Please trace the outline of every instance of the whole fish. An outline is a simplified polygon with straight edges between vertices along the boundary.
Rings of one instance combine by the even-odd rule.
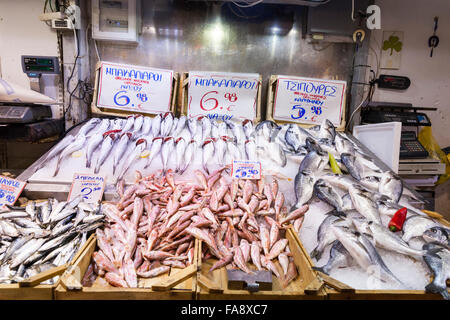
[[[99,171],[101,166],[104,162],[110,153],[114,144],[114,140],[116,139],[116,134],[112,133],[105,136],[101,146],[100,153],[95,167],[94,172],[96,175]]]
[[[143,116],[139,114],[137,115],[135,115],[135,120],[133,124],[133,129],[132,131],[137,133],[138,132],[140,131],[143,125],[144,121],[144,116]],[[122,130],[122,132],[125,132],[125,130]]]
[[[162,117],[160,132],[161,136],[166,137],[170,132],[171,131],[174,119],[173,113],[171,112],[166,112]]]
[[[80,136],[85,136],[92,130],[101,123],[102,120],[99,118],[91,118],[87,123],[82,126],[77,135]]]
[[[314,190],[314,194],[321,200],[327,203],[335,208],[338,214],[344,214],[343,211],[343,203],[342,199],[337,193],[331,185],[324,180],[322,179],[318,179],[315,183],[313,188]]]
[[[313,195],[314,187],[314,183],[315,183],[314,179],[311,175],[303,173],[304,172],[299,171],[295,177],[294,181],[294,185],[295,197],[296,201],[295,208],[299,208],[310,201]]]
[[[310,256],[318,261],[321,257],[325,248],[336,240],[336,236],[331,230],[331,226],[335,225],[338,226],[349,226],[352,222],[348,220],[344,220],[336,215],[331,214],[327,214],[326,218],[324,219],[319,227],[317,234],[317,245],[310,254]]]
[[[290,124],[289,127],[286,132],[285,136],[285,140],[290,147],[292,148],[295,153],[300,152],[301,148],[304,146],[305,142],[304,143],[305,140],[302,141],[301,135],[298,131],[298,126],[294,124]]]
[[[150,148],[150,153],[147,159],[147,162],[145,166],[144,165],[144,169],[148,168],[159,153],[160,153],[162,145],[164,141],[164,138],[162,137],[157,137],[153,138],[151,146],[149,146]]]
[[[143,120],[143,122],[140,134],[143,136],[147,136],[147,135],[151,134],[152,118],[145,116]]]
[[[254,138],[255,132],[252,121],[248,119],[245,119],[242,123],[243,130],[245,134],[247,140]]]
[[[381,218],[376,204],[373,199],[373,195],[369,191],[358,185],[354,184],[349,189],[349,193],[355,208],[358,212],[370,221],[373,221],[377,223],[381,224]]]
[[[163,115],[159,114],[152,119],[152,123],[151,130],[153,137],[157,137],[160,133],[161,127],[162,116]]]
[[[423,256],[425,252],[420,250],[416,250],[409,247],[407,243],[400,238],[400,237],[383,226],[379,224],[372,221],[361,221],[357,219],[353,219],[353,222],[357,228],[361,233],[366,233],[366,232],[372,236],[376,246],[388,250],[398,253],[410,256],[421,257]]]
[[[169,158],[172,155],[175,148],[175,143],[173,137],[166,137],[161,147],[161,156],[163,167],[163,173],[165,173],[168,168],[168,164]]]
[[[381,180],[379,184],[379,192],[382,194],[386,195],[394,201],[398,203],[401,197],[403,190],[403,184],[401,179],[396,175],[391,172],[384,172],[382,176],[381,175]]]
[[[135,119],[134,115],[130,115],[129,117],[128,115],[125,125],[121,128],[122,132],[124,132],[131,131],[134,126]]]
[[[252,140],[246,140],[245,143],[245,150],[246,158],[251,161],[256,161],[258,160],[258,156],[256,150],[256,145],[254,141]]]
[[[253,263],[257,268],[258,270],[262,270],[261,261],[261,257],[260,252],[261,248],[257,241],[253,241],[251,245],[251,252],[250,250],[251,258]]]
[[[214,143],[212,139],[208,139],[204,141],[202,147],[202,165],[204,170],[209,174],[209,170],[207,166],[208,163],[213,155],[215,151]]]
[[[182,175],[189,166],[194,158],[195,154],[195,152],[198,148],[197,143],[195,140],[191,140],[188,144],[185,151],[184,156],[184,161],[182,166],[179,171],[180,175],[181,173]]]
[[[422,237],[425,231],[433,227],[437,227],[440,225],[430,218],[422,216],[414,215],[406,219],[402,228],[403,232],[402,238],[405,242],[409,242],[412,238],[417,237]]]
[[[201,121],[202,133],[202,141],[205,141],[206,139],[211,137],[211,133],[212,127],[211,121],[208,117],[204,116],[199,117],[199,119]]]
[[[187,146],[187,142],[186,141],[183,137],[179,137],[175,142],[176,146],[175,145],[176,153],[176,172],[179,172],[180,168],[182,167],[184,158],[185,152]]]
[[[450,296],[447,290],[447,286],[446,282],[450,277],[450,251],[447,249],[437,244],[431,243],[427,243],[423,245],[423,250],[427,251],[425,257],[424,255],[424,260],[433,275],[433,281],[425,287],[425,291],[433,293],[438,293],[442,295],[445,300],[450,300]]]
[[[175,130],[173,133],[173,136],[176,137],[182,136],[183,137],[181,134],[182,131],[186,128],[187,118],[185,115],[181,115],[178,119],[178,121],[176,125]]]
[[[35,172],[40,169],[46,166],[48,162],[49,161],[58,155],[67,147],[73,143],[75,139],[75,137],[71,135],[66,135],[58,144],[50,150],[48,154],[42,162],[37,166],[36,167]]]
[[[104,139],[102,134],[96,134],[92,136],[91,137],[87,143],[86,152],[86,168],[90,168],[91,166],[92,157],[94,152],[102,141]]]
[[[335,127],[332,123],[332,122],[327,119],[324,119],[320,126],[319,137],[318,135],[319,139],[325,139],[332,143],[334,142],[336,134]]]
[[[130,132],[123,132],[119,140],[115,146],[113,156],[113,174],[114,174],[118,164],[119,164],[119,161],[123,160],[123,156],[127,148],[128,143],[131,141],[132,137],[132,133]]]
[[[363,235],[357,232],[355,233],[340,227],[331,227],[332,230],[337,238],[362,269],[372,275],[377,276],[376,269],[381,271],[379,275],[384,281],[386,275],[390,278],[395,280],[401,284],[403,283],[391,272],[369,240]]]
[[[127,157],[127,158],[124,163],[117,178],[118,181],[122,179],[125,174],[132,164],[132,163],[136,161],[141,153],[148,147],[146,139],[141,138],[137,140],[133,151],[131,155]]]
[[[285,153],[281,147],[280,146],[280,145],[274,142],[269,142],[266,146],[267,154],[270,158],[271,159],[281,167],[285,167],[287,163],[287,158]]]
[[[329,259],[326,264],[321,267],[312,267],[313,270],[319,271],[329,275],[331,271],[335,268],[344,267],[348,266],[351,259],[350,255],[346,248],[336,239],[332,244],[330,250]]]
[[[355,153],[355,149],[352,142],[345,137],[341,134],[340,133],[336,133],[335,139],[334,143],[335,142],[336,149],[340,155],[341,154],[344,153],[353,154]]]
[[[56,176],[58,173],[60,168],[61,162],[65,157],[83,148],[86,142],[86,136],[84,135],[78,135],[76,139],[63,150],[59,156],[53,176]]]
[[[305,156],[305,157],[300,164],[298,172],[301,172],[310,174],[319,175],[324,168],[325,168],[328,163],[328,161],[327,157],[322,156],[317,153],[318,152],[312,151]]]

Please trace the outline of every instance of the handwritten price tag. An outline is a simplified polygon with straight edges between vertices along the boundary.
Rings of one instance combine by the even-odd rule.
[[[261,163],[256,161],[237,160],[233,160],[232,169],[232,176],[233,178],[244,179],[261,179]]]
[[[260,74],[254,74],[228,73],[189,71],[189,91],[188,117],[194,117],[205,115],[212,119],[221,120],[242,119],[252,119],[256,118],[256,105]]]
[[[105,184],[105,180],[103,176],[90,174],[83,174],[75,173],[70,191],[68,197],[68,201],[72,200],[82,193],[84,202],[89,203],[98,203],[102,198],[104,190]]]
[[[309,124],[320,124],[324,119],[328,119],[336,126],[340,125],[344,108],[344,98],[346,85],[346,81],[330,80],[297,77],[285,76],[279,76],[278,78],[274,104],[273,115],[274,119]]]
[[[106,62],[102,62],[101,67],[99,83],[97,106],[101,107],[154,114],[170,110],[172,87],[173,71],[139,66],[117,64]]]
[[[10,205],[14,205],[14,204],[26,185],[26,182],[24,182],[14,179],[3,176],[0,176],[0,209],[4,209],[6,204]]]

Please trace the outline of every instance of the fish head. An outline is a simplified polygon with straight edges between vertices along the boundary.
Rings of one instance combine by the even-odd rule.
[[[242,124],[244,127],[249,126],[253,126],[253,124],[252,120],[248,119],[245,119],[242,123]]]
[[[164,119],[168,118],[166,117],[171,117],[173,119],[174,117],[173,112],[165,112],[162,117]]]
[[[183,137],[180,137],[175,140],[175,144],[178,144],[181,140],[181,142],[185,142],[185,141]]]
[[[355,216],[351,217],[352,222],[356,229],[356,230],[362,234],[371,234],[370,225],[372,221],[368,221],[364,218],[362,217]]]
[[[433,227],[429,229],[428,229],[424,232],[422,236],[425,241],[428,242],[436,242],[444,244],[449,244],[449,234],[447,230],[441,227]]]

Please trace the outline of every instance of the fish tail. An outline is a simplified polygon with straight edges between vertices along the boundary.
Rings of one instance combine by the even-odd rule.
[[[450,300],[450,296],[446,288],[441,288],[438,286],[433,282],[430,282],[425,288],[425,290],[426,292],[437,293],[441,294],[445,300]]]
[[[324,267],[317,267],[313,266],[312,268],[313,270],[321,272],[328,275],[328,272],[325,271]]]
[[[322,254],[320,250],[319,251],[317,246],[311,253],[310,255],[312,259],[313,258],[317,260],[320,260],[320,258]]]

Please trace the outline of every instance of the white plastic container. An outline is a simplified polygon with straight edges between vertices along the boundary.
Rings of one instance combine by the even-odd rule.
[[[396,173],[398,174],[401,131],[402,126],[401,122],[385,122],[387,123],[372,124],[356,126],[353,129],[353,136],[363,144]]]

